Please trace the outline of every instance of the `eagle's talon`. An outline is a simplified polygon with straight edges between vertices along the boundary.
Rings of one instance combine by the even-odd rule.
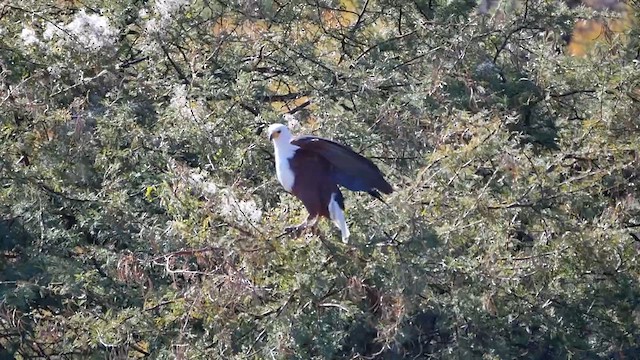
[[[289,227],[285,227],[284,230],[286,233],[290,233],[298,230],[298,226],[287,226]]]
[[[284,229],[285,232],[294,237],[299,237],[302,233],[305,228],[305,227],[299,225],[297,226],[289,226]]]

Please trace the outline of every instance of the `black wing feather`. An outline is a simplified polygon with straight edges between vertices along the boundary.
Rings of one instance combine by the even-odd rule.
[[[348,147],[330,140],[313,136],[302,136],[292,139],[291,144],[298,146],[304,150],[316,153],[323,157],[333,165],[333,176],[337,183],[353,191],[365,191],[378,198],[380,198],[378,191],[388,194],[393,192],[391,185],[385,180],[383,175],[376,165],[372,161],[357,153]]]

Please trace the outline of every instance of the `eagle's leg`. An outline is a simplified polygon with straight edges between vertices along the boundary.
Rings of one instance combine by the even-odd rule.
[[[315,228],[313,227],[315,227],[318,220],[318,216],[317,214],[315,215],[309,214],[307,218],[301,223],[297,225],[293,226],[286,227],[284,230],[288,233],[294,233],[297,235],[301,234],[302,231],[309,227]]]

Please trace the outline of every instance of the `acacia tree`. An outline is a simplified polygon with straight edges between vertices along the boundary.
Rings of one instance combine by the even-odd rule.
[[[316,1],[196,1],[172,0],[113,2],[97,0],[80,3],[25,1],[0,7],[0,117],[2,124],[0,255],[0,356],[34,357],[275,358],[564,358],[630,357],[639,350],[638,228],[640,224],[638,138],[639,127],[638,8],[630,4],[623,32],[605,32],[606,41],[591,46],[586,57],[567,56],[564,41],[577,19],[619,17],[537,0],[506,4],[480,14],[474,2]],[[297,132],[314,132],[346,142],[378,163],[397,189],[385,205],[354,194],[347,197],[353,240],[343,247],[332,227],[321,223],[321,235],[291,238],[282,233],[283,226],[305,215],[300,204],[282,191],[273,174],[273,158],[263,130],[269,123],[282,121],[282,113],[295,114],[288,124]]]

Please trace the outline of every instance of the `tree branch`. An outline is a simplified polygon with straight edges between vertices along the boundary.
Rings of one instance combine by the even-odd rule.
[[[160,46],[163,51],[163,52],[180,78],[184,84],[189,84],[190,82],[182,70],[174,60],[173,60],[164,44],[160,45]]]

